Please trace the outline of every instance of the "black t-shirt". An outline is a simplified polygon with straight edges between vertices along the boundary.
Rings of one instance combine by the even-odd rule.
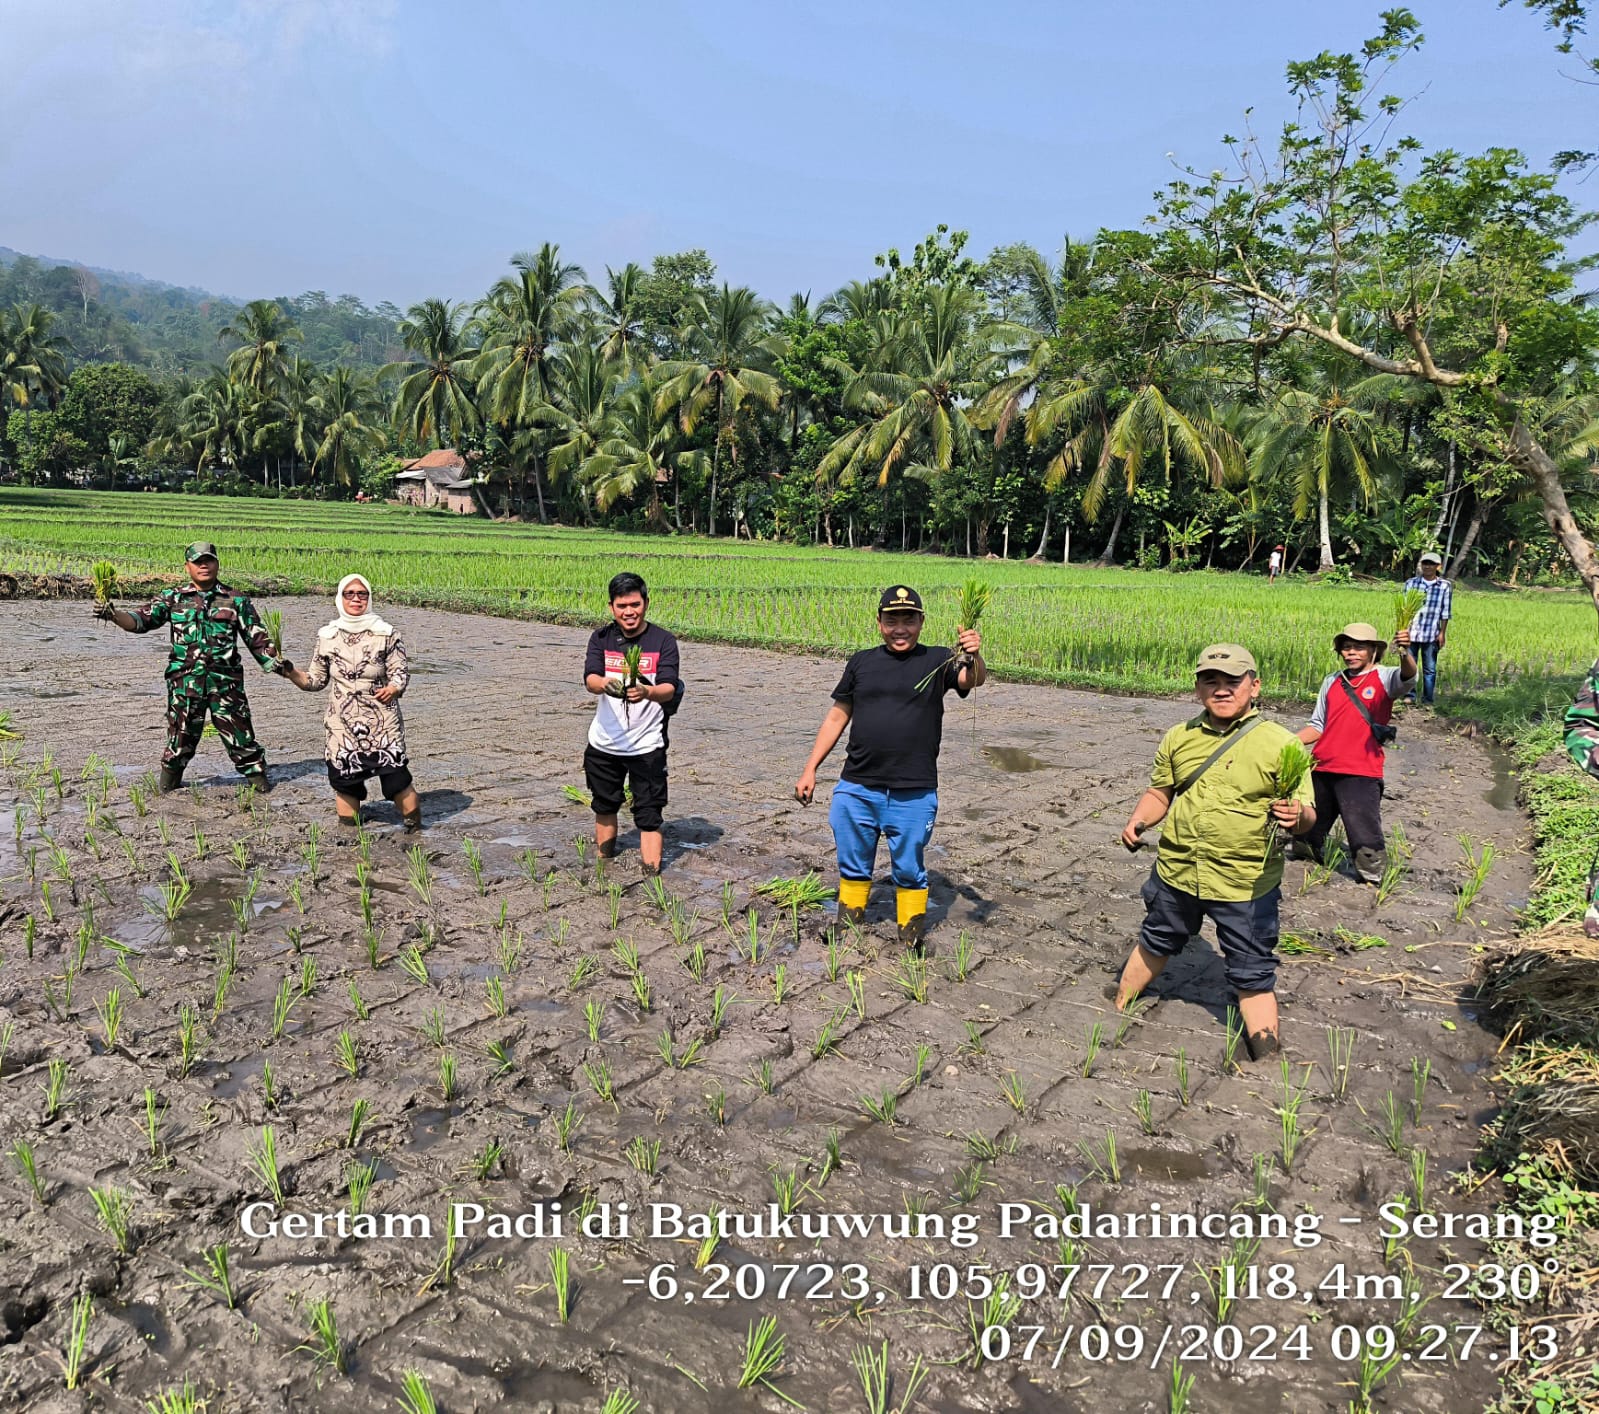
[[[930,673],[954,659],[953,649],[919,644],[906,655],[894,655],[884,644],[856,653],[849,660],[832,698],[852,708],[849,742],[841,779],[876,789],[936,790],[945,693],[953,688],[963,698],[968,693],[956,687],[955,674],[946,667],[919,693],[914,688]]]

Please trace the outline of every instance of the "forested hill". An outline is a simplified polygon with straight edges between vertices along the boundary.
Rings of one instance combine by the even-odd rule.
[[[57,328],[67,342],[71,362],[125,361],[162,376],[199,372],[224,360],[229,347],[218,343],[217,334],[244,302],[158,282],[135,274],[105,270],[55,258],[29,256],[0,245],[0,309],[19,303],[43,305],[58,316]],[[305,335],[297,353],[321,366],[343,365],[369,371],[403,354],[396,330],[402,312],[387,301],[371,309],[353,294],[332,298],[319,290],[292,297],[276,296],[278,307]]]

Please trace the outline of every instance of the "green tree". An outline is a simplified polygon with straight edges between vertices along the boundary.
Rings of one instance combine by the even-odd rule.
[[[275,301],[259,299],[248,303],[217,332],[218,342],[233,342],[236,346],[228,356],[227,367],[232,374],[257,393],[269,392],[283,375],[288,365],[288,344],[302,341],[303,336],[297,325],[288,319]]]
[[[80,366],[71,374],[59,407],[63,427],[81,439],[96,457],[109,456],[111,439],[118,435],[141,447],[152,435],[165,397],[159,385],[143,371],[122,363],[95,363]]]
[[[724,286],[711,296],[696,295],[683,336],[686,358],[662,363],[657,370],[656,412],[676,409],[680,427],[687,437],[709,415],[714,432],[707,524],[708,533],[715,535],[718,487],[724,445],[733,459],[738,456],[735,420],[747,400],[774,410],[781,396],[780,385],[769,369],[779,350],[768,331],[772,309],[749,288]]]
[[[30,443],[33,407],[41,400],[49,405],[66,382],[66,344],[55,331],[56,316],[38,303],[18,304],[8,311],[0,311],[0,412],[9,407],[23,410],[23,442],[18,445]]]
[[[320,434],[311,455],[312,478],[326,474],[343,487],[365,484],[364,467],[386,446],[386,438],[375,422],[382,408],[374,385],[348,367],[335,367],[319,381],[312,399],[320,427]],[[369,494],[386,494],[392,484],[392,474],[389,487]]]
[[[464,307],[436,299],[428,299],[411,306],[401,327],[402,342],[414,357],[386,365],[379,377],[400,376],[392,415],[402,431],[426,447],[440,447],[472,431],[481,421],[474,398],[473,367],[476,351],[468,342]]]

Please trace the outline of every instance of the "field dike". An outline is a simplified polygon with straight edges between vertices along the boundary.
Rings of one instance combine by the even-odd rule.
[[[1488,750],[1429,720],[1404,719],[1386,806],[1410,850],[1380,898],[1348,877],[1289,865],[1284,904],[1285,1065],[1228,1061],[1226,986],[1208,940],[1170,967],[1155,1005],[1124,1028],[1106,994],[1138,924],[1147,861],[1114,842],[1163,731],[1190,706],[996,683],[947,716],[926,970],[897,954],[890,893],[879,883],[863,930],[832,937],[825,910],[775,909],[756,886],[832,868],[825,806],[798,807],[790,790],[837,677],[838,660],[685,644],[686,699],[674,726],[666,871],[659,892],[640,877],[631,843],[602,877],[587,848],[589,813],[571,801],[590,704],[579,684],[582,631],[417,609],[393,610],[417,670],[404,709],[427,824],[418,855],[382,803],[362,833],[336,828],[321,762],[320,703],[250,669],[251,704],[279,786],[251,799],[208,739],[182,793],[155,798],[140,784],[161,746],[163,643],[95,625],[82,603],[0,604],[0,697],[20,732],[0,773],[0,1145],[0,1219],[0,1390],[15,1409],[133,1408],[190,1378],[209,1412],[394,1408],[410,1370],[445,1409],[701,1410],[853,1409],[1104,1410],[1161,1409],[1458,1411],[1486,1407],[1548,1298],[1563,1323],[1582,1294],[1527,1260],[1530,1306],[1493,1299],[1471,1268],[1496,1259],[1495,1186],[1473,1169],[1502,1058],[1475,991],[1479,960],[1514,938],[1535,882],[1528,831]],[[310,644],[323,604],[281,600],[288,651]],[[1498,857],[1467,908],[1462,833]],[[874,1403],[857,1371],[886,1358],[891,1394]]]

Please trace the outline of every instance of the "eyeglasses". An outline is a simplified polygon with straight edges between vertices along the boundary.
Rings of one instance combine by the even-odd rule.
[[[371,597],[368,591],[354,590],[345,590],[342,595],[343,598],[353,600],[367,600]]]

